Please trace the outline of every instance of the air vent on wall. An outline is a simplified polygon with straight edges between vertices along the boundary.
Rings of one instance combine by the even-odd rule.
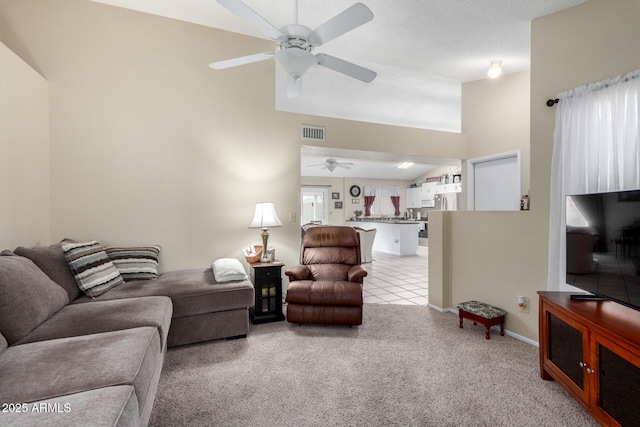
[[[301,136],[302,140],[325,141],[325,134],[326,132],[324,127],[315,126],[307,125],[302,125],[301,132]]]

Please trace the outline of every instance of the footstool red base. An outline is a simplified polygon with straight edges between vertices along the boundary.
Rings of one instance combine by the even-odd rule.
[[[497,307],[492,306],[488,304],[476,301],[469,301],[458,304],[459,318],[459,327],[463,329],[463,319],[466,318],[472,320],[474,324],[480,323],[484,325],[486,330],[485,338],[490,340],[490,327],[496,325],[500,325],[500,332],[501,336],[504,336],[504,326],[506,311]]]

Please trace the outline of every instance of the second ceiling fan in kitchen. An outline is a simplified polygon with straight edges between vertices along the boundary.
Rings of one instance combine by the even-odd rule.
[[[346,169],[350,169],[354,164],[353,163],[345,162],[339,162],[335,159],[332,157],[325,160],[325,163],[310,165],[307,166],[310,167],[324,166],[320,169],[327,169],[331,172],[332,172],[338,167]]]
[[[240,0],[218,0],[219,4],[260,30],[271,39],[277,43],[277,52],[266,52],[210,63],[210,67],[218,70],[274,58],[287,74],[287,97],[291,98],[299,96],[301,92],[302,76],[316,65],[331,69],[366,83],[373,81],[377,76],[376,72],[330,55],[324,53],[312,54],[313,49],[372,20],[374,15],[369,8],[361,3],[356,3],[313,30],[303,25],[298,25],[298,1],[294,0],[294,23],[278,29],[256,12]]]

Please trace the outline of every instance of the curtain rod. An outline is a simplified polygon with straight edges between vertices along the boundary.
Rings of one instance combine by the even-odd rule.
[[[635,70],[625,75],[610,79],[605,80],[597,83],[593,83],[586,86],[590,91],[597,91],[602,90],[621,83],[626,83],[632,80],[640,78],[640,70]],[[548,107],[552,107],[559,102],[558,98],[554,99],[549,99],[545,102]]]

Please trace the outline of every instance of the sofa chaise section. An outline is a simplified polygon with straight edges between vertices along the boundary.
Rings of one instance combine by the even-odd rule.
[[[138,409],[137,417],[141,425],[147,425],[158,384],[165,354],[161,349],[160,338],[157,327],[143,327],[124,330],[10,346],[0,356],[0,376],[2,383],[0,390],[0,402],[33,403],[66,396],[109,387],[124,385],[133,387]]]
[[[109,291],[94,300],[82,295],[74,301],[72,305],[102,301],[162,295],[171,298],[173,305],[173,315],[167,340],[169,346],[174,346],[216,339],[246,336],[249,330],[248,308],[254,304],[254,289],[252,283],[248,280],[233,281],[221,283],[216,281],[211,268],[205,269],[194,269],[169,272],[159,275],[157,279],[128,282]]]

